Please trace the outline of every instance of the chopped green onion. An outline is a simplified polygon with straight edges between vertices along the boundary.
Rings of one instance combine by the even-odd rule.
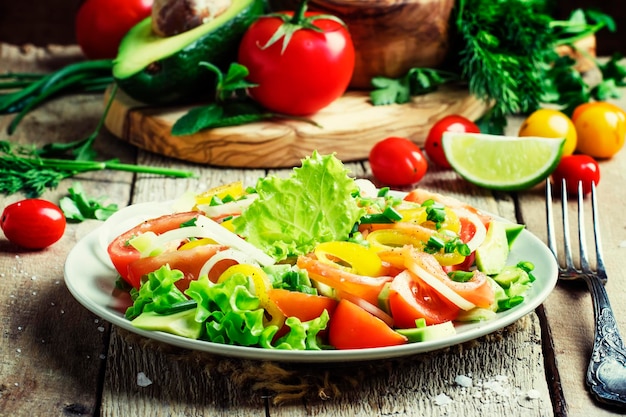
[[[472,278],[474,274],[473,272],[463,271],[452,271],[447,274],[449,275],[450,279],[456,282],[466,282],[472,279]]]
[[[498,311],[502,311],[510,309],[520,304],[524,301],[524,297],[520,295],[518,295],[507,299],[499,300],[498,303]]]
[[[389,206],[387,207],[386,207],[382,214],[392,221],[398,221],[402,220],[403,217],[397,210],[390,206]]]

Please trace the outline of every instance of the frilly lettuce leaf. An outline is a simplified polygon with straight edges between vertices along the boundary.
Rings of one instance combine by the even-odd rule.
[[[160,312],[168,310],[174,304],[186,301],[188,298],[175,286],[175,282],[183,278],[184,274],[180,271],[176,270],[171,270],[168,265],[164,265],[159,269],[147,275],[147,279],[137,291],[132,291],[131,294],[134,299],[134,304],[127,309],[125,315],[127,319],[132,319],[138,316],[143,312]]]
[[[363,210],[358,206],[353,194],[358,188],[353,178],[348,177],[348,172],[340,160],[333,155],[320,156],[316,151],[310,156],[303,160],[301,167],[294,169],[291,177],[285,179],[272,176],[259,179],[256,186],[256,190],[259,196],[242,214],[233,221],[235,232],[278,260],[310,252],[317,243],[335,240],[345,240],[354,225],[363,214]]]
[[[325,309],[322,314],[317,318],[302,323],[297,317],[288,317],[284,323],[291,329],[286,335],[278,339],[274,345],[267,344],[263,344],[262,347],[268,348],[288,350],[322,350],[317,336],[320,331],[325,329],[329,320],[329,314]]]

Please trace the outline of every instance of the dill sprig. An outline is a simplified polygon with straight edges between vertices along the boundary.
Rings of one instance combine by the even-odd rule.
[[[459,54],[460,58],[459,64],[462,78],[468,80],[469,89],[475,96],[488,102],[493,106],[487,116],[491,124],[501,128],[506,125],[506,115],[524,113],[534,110],[540,106],[544,92],[544,80],[546,73],[546,62],[550,62],[555,55],[553,47],[554,39],[550,23],[553,19],[542,11],[543,2],[499,0],[460,0],[456,24],[456,30],[464,45]]]
[[[38,156],[38,151],[35,147],[19,145],[9,141],[0,141],[0,193],[7,195],[21,192],[30,197],[38,197],[48,189],[56,188],[62,180],[84,172],[104,170],[113,170],[187,178],[194,176],[193,172],[172,169],[120,163],[118,159],[103,161],[44,158]]]

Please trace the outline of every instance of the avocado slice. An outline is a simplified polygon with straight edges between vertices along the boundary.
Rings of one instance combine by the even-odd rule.
[[[162,315],[152,311],[142,313],[137,317],[131,321],[132,325],[140,329],[154,331],[161,331],[180,336],[192,339],[198,339],[202,332],[204,324],[195,320],[196,309],[189,309],[167,315]]]
[[[497,274],[505,267],[509,252],[509,246],[506,231],[505,223],[497,220],[492,220],[489,225],[484,242],[475,250],[477,268],[482,272],[489,275]]]
[[[224,70],[236,59],[239,42],[250,24],[263,13],[264,5],[263,0],[232,0],[231,6],[216,18],[193,29],[170,37],[159,37],[152,30],[152,18],[148,17],[133,27],[122,40],[113,65],[113,76],[120,88],[128,95],[136,100],[149,104],[171,104],[192,101],[201,101],[212,97],[215,87],[215,74],[198,64],[203,61],[209,62]]]
[[[425,319],[418,319],[416,322],[416,328],[406,329],[398,329],[397,332],[407,337],[409,343],[414,343],[440,339],[451,336],[456,335],[456,329],[451,321],[430,325],[426,325]]]

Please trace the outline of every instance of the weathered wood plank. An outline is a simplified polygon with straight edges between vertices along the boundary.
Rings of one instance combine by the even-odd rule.
[[[0,415],[17,416],[46,415],[50,416],[91,415],[99,408],[99,380],[105,366],[109,325],[82,307],[67,290],[63,282],[63,265],[67,254],[77,241],[101,223],[96,221],[88,221],[80,224],[69,224],[62,239],[51,247],[41,251],[24,251],[10,244],[4,239],[0,240],[0,329],[3,337],[0,346]],[[104,107],[101,96],[86,94],[53,101],[28,115],[13,136],[7,137],[6,129],[13,116],[0,116],[0,140],[9,140],[24,144],[72,141],[86,136],[93,131]],[[3,71],[47,71],[75,59],[76,49],[20,49],[0,44],[0,61]],[[100,173],[79,176],[87,195],[109,197],[112,202],[125,206],[128,202],[132,175],[128,173]],[[134,149],[120,142],[108,147],[107,142],[112,137],[105,134],[97,139],[97,150],[103,154],[128,160],[133,158]],[[41,197],[57,203],[75,180],[65,180],[57,189],[47,192]],[[0,195],[0,208],[25,197],[21,193],[7,197]]]

